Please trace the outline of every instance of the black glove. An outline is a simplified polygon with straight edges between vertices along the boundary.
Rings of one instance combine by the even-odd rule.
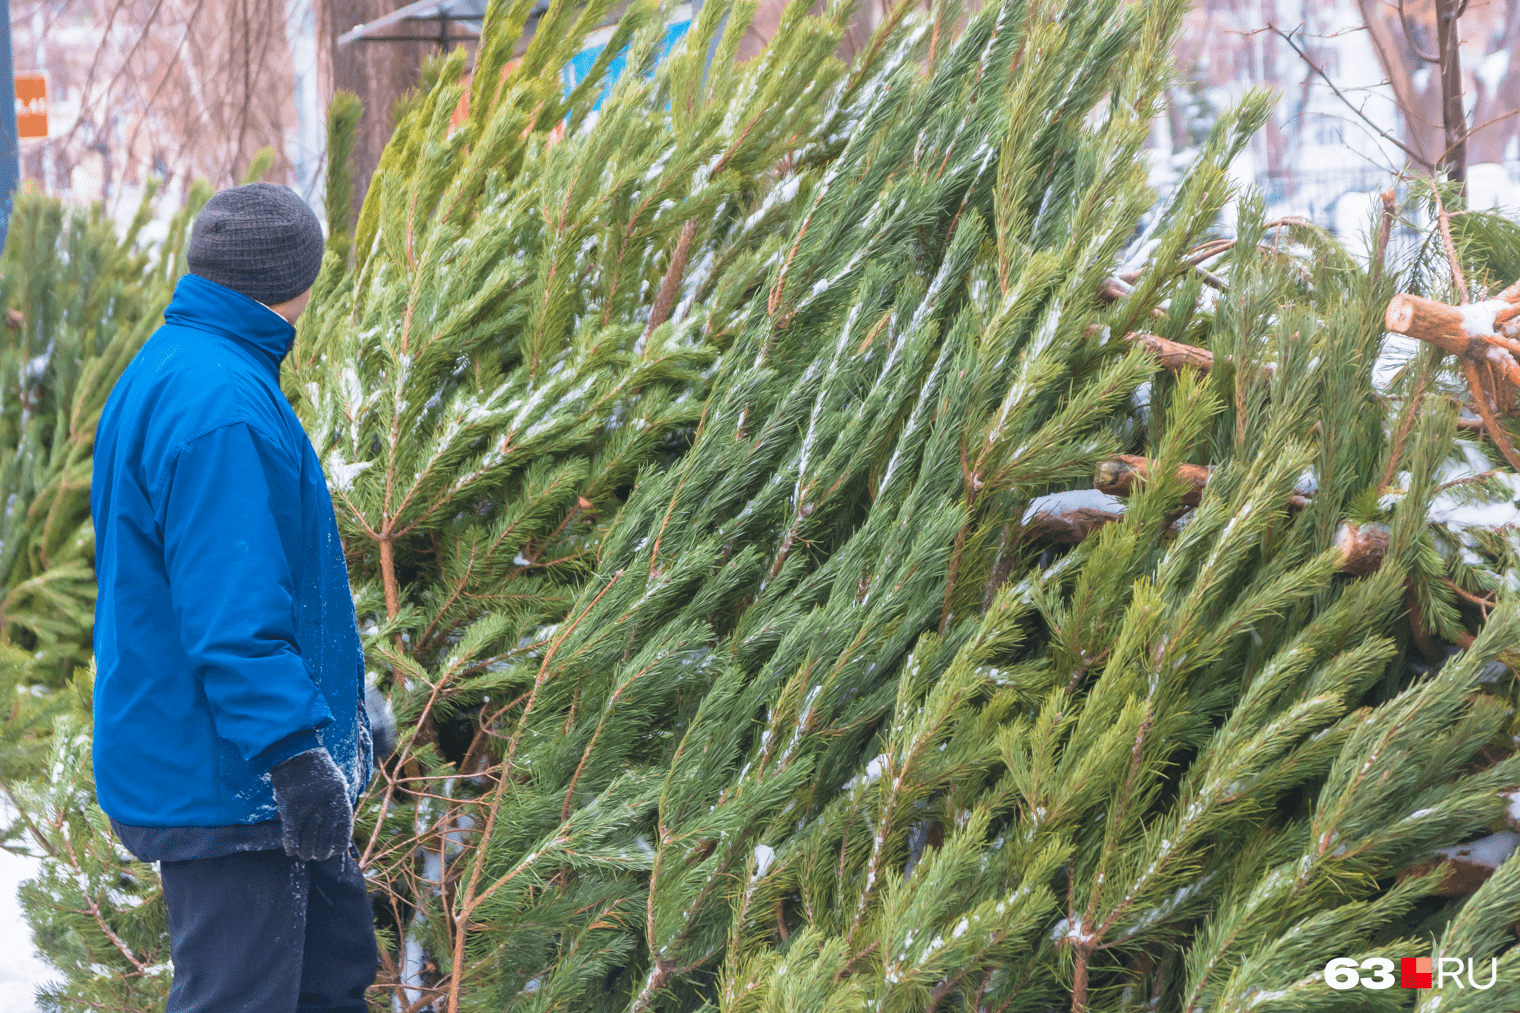
[[[393,711],[388,701],[375,686],[367,686],[365,696],[365,706],[371,732],[373,760],[377,763],[389,757],[394,750],[397,737],[397,722]]]
[[[282,842],[286,855],[304,860],[323,861],[346,849],[351,841],[353,830],[353,814],[346,780],[325,748],[320,747],[297,754],[269,770],[282,829]]]

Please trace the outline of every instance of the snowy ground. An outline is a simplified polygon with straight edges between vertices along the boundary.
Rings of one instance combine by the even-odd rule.
[[[39,1013],[33,996],[39,986],[56,976],[56,972],[39,958],[34,948],[30,928],[22,914],[17,897],[17,889],[22,882],[37,875],[37,859],[0,851],[0,1013]],[[9,824],[12,813],[8,806],[0,806],[0,824]]]

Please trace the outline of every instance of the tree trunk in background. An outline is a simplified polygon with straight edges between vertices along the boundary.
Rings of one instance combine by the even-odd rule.
[[[436,43],[407,41],[363,41],[340,47],[336,43],[337,38],[354,27],[400,7],[407,0],[320,0],[317,17],[322,48],[330,69],[327,77],[331,89],[345,89],[358,95],[364,106],[355,151],[355,210],[362,202],[382,151],[394,128],[393,107],[402,94],[418,85],[421,62],[438,51]]]
[[[1414,40],[1407,39],[1396,9],[1378,0],[1358,0],[1358,5],[1395,96],[1404,125],[1404,141],[1429,166],[1438,162],[1446,145],[1443,141],[1440,77],[1438,68],[1428,67],[1415,53],[1412,42],[1428,53],[1436,49],[1436,39],[1424,37]],[[1420,18],[1427,11],[1423,4],[1406,4],[1410,25],[1424,35]],[[1430,69],[1423,87],[1416,85],[1416,75],[1423,69]]]
[[[1520,0],[1507,0],[1502,28],[1485,48],[1489,54],[1510,54],[1504,64],[1504,71],[1492,85],[1486,74],[1480,72],[1477,77],[1475,110],[1472,119],[1473,129],[1469,141],[1469,162],[1474,163],[1503,162],[1510,141],[1520,135],[1520,117],[1504,115],[1520,108],[1520,68],[1516,55],[1520,45]]]
[[[1282,86],[1279,62],[1281,57],[1279,37],[1272,32],[1262,32],[1257,35],[1260,46],[1260,84],[1280,90]],[[1263,133],[1266,166],[1269,173],[1281,174],[1285,167],[1286,140],[1278,115],[1274,115],[1266,121]],[[1264,23],[1277,23],[1279,16],[1277,0],[1262,0],[1261,7]],[[1299,13],[1303,13],[1302,4]]]
[[[868,46],[879,24],[888,16],[895,5],[895,0],[859,0],[852,20],[839,49],[839,58],[850,61]],[[754,18],[735,55],[741,61],[753,58],[767,45],[778,29],[787,0],[758,0],[758,7]],[[965,18],[981,8],[981,0],[971,0],[962,6],[959,24],[964,24]],[[824,7],[823,3],[814,3],[814,14],[822,14]],[[922,0],[921,9],[926,12],[931,9],[931,0]]]
[[[1436,0],[1436,15],[1442,108],[1443,144],[1440,166],[1446,170],[1450,179],[1459,183],[1465,183],[1467,160],[1467,135],[1468,127],[1463,102],[1463,84],[1460,55],[1459,6],[1465,6],[1464,0]]]

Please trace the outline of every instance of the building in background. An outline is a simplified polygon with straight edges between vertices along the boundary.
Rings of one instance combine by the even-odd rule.
[[[12,0],[16,69],[46,71],[50,88],[50,137],[22,146],[23,177],[79,202],[132,203],[149,175],[162,178],[170,192],[180,192],[199,175],[221,183],[238,177],[261,146],[273,143],[279,153],[281,179],[294,180],[286,144],[300,134],[287,32],[287,0]]]
[[[1313,217],[1344,234],[1362,222],[1370,196],[1399,171],[1421,171],[1401,144],[1430,164],[1439,160],[1444,148],[1439,77],[1419,54],[1435,51],[1434,0],[1404,0],[1402,21],[1398,6],[1384,0],[1198,0],[1177,48],[1178,86],[1174,88],[1168,118],[1159,128],[1154,147],[1184,161],[1221,110],[1251,86],[1267,86],[1280,93],[1275,115],[1236,166],[1238,179],[1258,185],[1272,208]],[[1511,67],[1510,55],[1520,43],[1520,0],[1470,0],[1461,23],[1464,98],[1471,130],[1468,147],[1470,205],[1520,207],[1520,67]]]
[[[164,180],[166,204],[175,203],[195,177],[204,177],[220,188],[238,183],[260,147],[274,146],[277,158],[269,179],[289,184],[318,205],[324,160],[326,104],[335,87],[356,91],[367,104],[357,157],[366,182],[389,134],[391,105],[415,82],[423,57],[438,50],[437,44],[401,43],[339,51],[335,37],[356,23],[385,12],[390,0],[12,0],[17,70],[43,70],[49,75],[52,128],[48,139],[23,144],[22,177],[81,205],[101,201],[119,218],[131,217],[149,176]]]
[[[148,176],[164,178],[171,204],[195,176],[225,187],[238,182],[255,152],[269,144],[278,152],[271,179],[289,184],[320,206],[326,103],[336,87],[354,91],[365,105],[356,155],[361,196],[392,128],[393,104],[416,83],[423,60],[457,44],[472,50],[486,0],[434,0],[402,6],[395,0],[12,0],[17,70],[46,70],[51,90],[52,136],[23,145],[22,175],[79,204],[102,200],[121,219],[130,216]],[[1364,197],[1409,162],[1399,143],[1432,157],[1441,146],[1439,85],[1418,54],[1434,47],[1434,0],[1406,0],[1402,21],[1397,7],[1383,0],[1197,0],[1177,50],[1179,81],[1172,91],[1169,115],[1151,138],[1159,185],[1186,160],[1221,109],[1250,86],[1261,84],[1279,91],[1278,112],[1236,167],[1239,178],[1262,187],[1271,204],[1341,226],[1364,211]],[[1520,44],[1520,0],[1471,0],[1462,23],[1464,82],[1473,135],[1469,145],[1474,205],[1520,204],[1520,73],[1509,57]],[[890,8],[889,0],[863,0],[841,55],[858,51]],[[783,0],[763,0],[739,55],[758,53],[778,24]]]

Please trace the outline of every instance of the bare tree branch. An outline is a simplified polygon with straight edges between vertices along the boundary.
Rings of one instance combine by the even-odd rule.
[[[1439,55],[1431,56],[1424,54],[1418,47],[1415,41],[1415,35],[1408,20],[1405,10],[1404,0],[1398,0],[1397,6],[1399,18],[1411,51],[1416,57],[1424,62],[1432,64],[1439,64],[1440,60]]]
[[[1293,35],[1299,28],[1285,32],[1273,24],[1268,24],[1267,28],[1283,40],[1355,115],[1375,134],[1393,144],[1402,151],[1413,161],[1423,168],[1433,171],[1434,166],[1419,153],[1403,142],[1391,135],[1376,124],[1337,87],[1320,66],[1313,61],[1304,50],[1294,42]]]

